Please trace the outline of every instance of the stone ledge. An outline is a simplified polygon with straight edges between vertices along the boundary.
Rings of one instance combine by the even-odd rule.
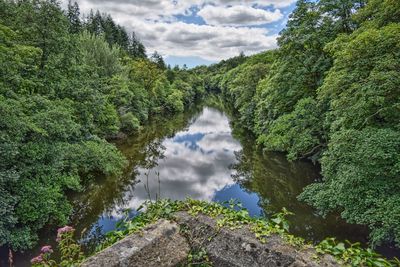
[[[258,240],[248,227],[233,230],[225,229],[219,229],[215,219],[200,214],[194,217],[185,212],[178,212],[174,214],[174,222],[161,220],[139,232],[124,239],[85,261],[81,266],[88,267],[95,267],[139,266],[143,267],[164,266],[185,266],[190,249],[205,249],[213,266],[232,267],[284,266],[289,267],[303,267],[307,266],[314,267],[322,266],[327,267],[335,267],[339,265],[332,256],[326,255],[315,258],[316,252],[313,248],[299,249],[289,244],[278,235],[273,235],[267,238],[267,242],[263,243]]]
[[[86,260],[81,266],[86,267],[102,267],[155,266],[176,266],[186,261],[190,249],[186,239],[179,234],[179,226],[175,223],[164,220],[159,220],[158,222],[146,228],[140,232],[127,237],[108,248],[93,256]]]
[[[288,244],[280,236],[276,235],[268,237],[266,243],[261,243],[247,227],[231,230],[223,228],[218,230],[215,219],[200,214],[194,217],[185,212],[179,212],[175,214],[178,224],[185,229],[189,230],[189,240],[192,248],[205,248],[214,266],[229,267],[236,267],[279,266],[299,267],[304,266],[316,267],[321,266],[330,267],[339,266],[333,257],[329,255],[325,255],[316,261],[315,258],[316,253],[314,249],[310,248],[306,249],[297,249],[293,246]]]

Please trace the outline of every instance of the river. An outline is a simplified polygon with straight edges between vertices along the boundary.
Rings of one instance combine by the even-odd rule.
[[[154,119],[142,129],[140,134],[116,144],[129,161],[129,165],[123,175],[116,177],[98,177],[88,182],[85,191],[70,196],[75,208],[72,223],[85,242],[87,247],[94,247],[103,234],[115,228],[117,222],[127,214],[134,216],[137,208],[147,199],[166,198],[182,200],[188,197],[202,200],[223,202],[235,199],[242,203],[252,216],[266,216],[281,211],[283,207],[296,214],[289,217],[291,232],[314,243],[328,237],[335,237],[340,240],[359,241],[366,244],[368,232],[365,228],[347,224],[337,215],[331,215],[326,218],[319,217],[312,208],[300,202],[296,198],[305,186],[320,178],[320,168],[308,161],[289,162],[282,153],[264,153],[256,148],[254,138],[239,127],[233,125],[226,114],[219,109],[207,106],[194,108],[186,113],[170,118],[160,118]],[[42,231],[39,247],[48,243],[54,244],[54,229]],[[28,266],[29,260],[37,250],[17,255],[17,266]]]

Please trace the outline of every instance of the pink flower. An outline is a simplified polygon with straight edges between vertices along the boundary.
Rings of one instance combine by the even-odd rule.
[[[59,242],[61,241],[62,237],[62,235],[66,233],[73,232],[75,229],[73,227],[69,226],[65,226],[63,227],[58,229],[57,232],[57,237],[56,241]]]
[[[32,259],[31,260],[31,264],[39,264],[43,262],[43,258],[42,254]]]
[[[58,229],[57,232],[59,234],[61,234],[74,231],[74,228],[70,226],[65,226],[63,227]]]
[[[47,246],[43,246],[41,249],[41,252],[44,254],[50,253],[49,254],[53,253],[53,250],[51,246],[49,245],[45,245]]]

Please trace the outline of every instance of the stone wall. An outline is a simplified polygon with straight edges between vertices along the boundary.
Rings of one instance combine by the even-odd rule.
[[[177,212],[174,221],[161,220],[136,234],[129,236],[103,251],[85,261],[82,266],[89,267],[140,266],[185,266],[190,249],[202,249],[206,251],[213,266],[227,266],[231,267],[247,266],[251,267],[264,266],[316,266],[339,266],[330,255],[318,256],[313,248],[297,248],[289,244],[278,235],[271,235],[265,243],[260,242],[250,230],[245,227],[233,230],[217,227],[215,219],[202,215],[194,217],[185,212]]]

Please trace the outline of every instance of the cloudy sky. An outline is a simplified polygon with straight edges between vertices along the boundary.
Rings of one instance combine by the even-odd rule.
[[[185,63],[189,66],[211,63],[237,55],[242,51],[248,55],[276,47],[276,36],[285,25],[288,15],[293,10],[295,0],[154,0],[78,0],[81,9],[81,13],[86,14],[92,9],[111,14],[115,20],[129,31],[135,31],[145,45],[149,53],[156,50],[166,58],[167,62],[172,65]]]

